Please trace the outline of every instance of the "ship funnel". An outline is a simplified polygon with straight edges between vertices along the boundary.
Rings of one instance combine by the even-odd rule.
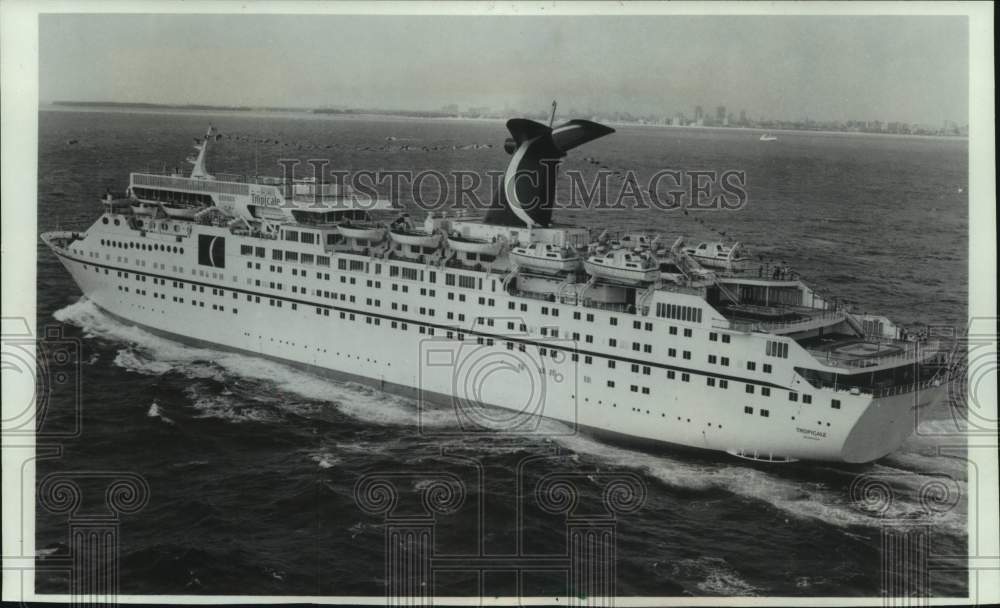
[[[555,183],[558,165],[569,150],[593,140],[615,132],[612,128],[587,120],[572,120],[553,128],[529,119],[518,118],[507,121],[506,126],[513,137],[506,140],[505,149],[512,157],[503,177],[502,187],[486,216],[485,221],[490,224],[516,226],[548,226],[552,220],[553,205],[555,201]]]

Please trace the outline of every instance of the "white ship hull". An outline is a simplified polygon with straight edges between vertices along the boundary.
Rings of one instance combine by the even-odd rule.
[[[124,225],[102,224],[105,214],[83,238],[67,243],[67,232],[42,235],[89,300],[120,319],[181,339],[258,355],[368,383],[382,389],[450,405],[470,401],[559,420],[574,428],[592,428],[640,439],[725,452],[768,460],[797,459],[867,462],[893,451],[912,431],[918,415],[943,395],[942,387],[886,398],[815,388],[787,373],[749,373],[742,362],[761,359],[766,336],[734,332],[726,348],[735,365],[721,370],[703,363],[720,346],[703,338],[712,326],[644,316],[652,330],[633,330],[631,321],[609,329],[610,317],[631,318],[624,313],[567,305],[560,319],[567,330],[596,333],[595,343],[550,338],[538,330],[553,320],[540,310],[543,303],[503,293],[502,278],[485,272],[455,271],[482,280],[475,290],[445,285],[443,268],[333,253],[327,280],[303,271],[298,289],[268,287],[269,281],[289,277],[246,269],[253,257],[241,254],[241,244],[272,247],[290,245],[235,235],[223,228],[197,226],[181,243],[169,235],[140,234]],[[390,273],[389,264],[437,273],[437,316],[418,315],[415,295],[403,296],[391,286],[408,281]],[[483,365],[513,360],[524,364],[472,387]],[[515,307],[527,331],[506,331],[507,324],[480,325],[476,317],[503,318]],[[460,304],[444,297],[447,290],[489,296],[494,305],[477,306],[475,296]],[[114,245],[125,242],[180,245],[176,254]],[[211,243],[213,255],[217,237],[222,237],[223,260],[199,256],[199,243]],[[698,340],[666,334],[667,325],[679,325],[697,332]],[[812,404],[787,401],[788,391],[811,393]],[[650,355],[626,346],[642,339],[656,347]],[[706,378],[726,379],[732,388],[724,390],[706,385]],[[571,321],[570,309],[595,316],[593,322]],[[667,344],[690,353],[683,359],[666,356]],[[445,321],[446,309],[464,314],[465,322]],[[533,424],[531,416],[515,417],[502,424]],[[410,297],[408,313],[388,305]],[[356,270],[339,269],[338,258],[349,258]],[[365,288],[366,279],[378,280],[380,288]],[[621,345],[610,348],[607,336],[615,336]],[[757,387],[754,394],[744,394],[744,383]],[[458,408],[474,419],[475,408]]]

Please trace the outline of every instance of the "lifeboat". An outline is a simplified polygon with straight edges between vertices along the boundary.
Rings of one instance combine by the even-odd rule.
[[[585,269],[592,276],[630,285],[636,285],[655,281],[660,273],[660,269],[655,259],[646,251],[632,251],[625,249],[616,249],[606,253],[597,253],[588,257],[584,263]]]
[[[139,202],[130,205],[133,215],[138,216],[154,217],[159,209],[158,205],[151,204],[147,203]]]
[[[753,262],[739,242],[731,246],[727,246],[720,242],[702,242],[696,247],[683,249],[685,253],[703,266],[730,272],[735,272],[747,270]]]
[[[456,235],[452,235],[447,238],[448,247],[457,252],[482,254],[496,256],[502,248],[503,242],[496,239],[489,241],[481,239],[477,239]]]
[[[394,242],[403,245],[435,248],[440,244],[441,236],[439,233],[428,233],[421,230],[409,229],[402,227],[397,227],[389,229],[389,237]]]
[[[345,223],[338,226],[338,229],[342,236],[349,239],[363,240],[373,242],[380,242],[385,237],[385,231],[383,227],[375,224],[365,223]]]
[[[510,258],[519,266],[530,270],[548,274],[555,274],[572,272],[580,267],[581,259],[578,253],[574,249],[539,243],[535,243],[528,246],[514,247],[510,252]]]
[[[202,206],[195,207],[191,206],[174,207],[160,204],[160,207],[167,216],[172,219],[193,220],[196,215],[207,208]]]

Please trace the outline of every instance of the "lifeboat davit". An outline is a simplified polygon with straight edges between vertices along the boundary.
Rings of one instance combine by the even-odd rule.
[[[656,261],[647,251],[635,252],[624,249],[617,249],[606,253],[599,253],[588,257],[584,263],[586,271],[593,276],[624,284],[635,285],[652,282],[658,278],[660,270]]]
[[[573,249],[545,244],[535,243],[528,246],[514,247],[509,254],[511,259],[520,267],[547,274],[555,274],[572,272],[579,268],[582,260],[577,252]]]
[[[369,241],[370,242],[380,242],[385,237],[385,229],[381,226],[373,224],[353,223],[346,223],[338,226],[338,230],[344,238]]]
[[[452,235],[447,238],[448,247],[453,250],[459,252],[491,255],[496,256],[502,248],[503,242],[499,240],[485,241],[487,240],[477,239],[456,235]]]

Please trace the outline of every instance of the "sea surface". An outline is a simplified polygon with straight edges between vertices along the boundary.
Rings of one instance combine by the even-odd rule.
[[[76,473],[88,509],[97,514],[109,480],[122,471],[140,475],[149,486],[145,506],[117,518],[120,593],[148,594],[380,595],[386,590],[386,516],[371,510],[376,495],[358,498],[355,484],[367,475],[388,475],[400,494],[393,526],[421,510],[421,498],[442,475],[461,480],[462,492],[444,496],[432,520],[434,557],[492,555],[496,564],[528,565],[521,578],[498,570],[479,576],[458,558],[428,581],[436,595],[562,595],[568,592],[566,573],[530,565],[532,556],[566,554],[568,517],[533,490],[548,474],[567,476],[576,496],[575,525],[598,520],[615,534],[615,592],[625,595],[875,596],[882,590],[882,536],[927,526],[934,555],[966,555],[966,463],[959,445],[964,403],[947,402],[896,453],[869,465],[804,464],[758,465],[721,455],[628,445],[549,421],[529,435],[466,434],[448,408],[419,413],[416,403],[357,384],[336,382],[269,361],[176,343],[113,320],[85,299],[55,257],[38,242],[37,329],[54,328],[81,350],[70,366],[81,381],[79,391],[55,387],[44,408],[37,468],[38,481],[54,473]],[[622,126],[617,133],[570,152],[563,169],[633,171],[647,179],[660,169],[746,171],[748,202],[741,210],[690,212],[636,209],[556,211],[561,221],[613,228],[642,228],[689,240],[738,239],[756,255],[787,262],[817,289],[906,325],[961,330],[967,317],[968,149],[965,140],[798,132],[778,133],[778,142],[759,142],[759,132]],[[233,113],[44,111],[39,114],[38,230],[85,229],[99,215],[104,190],[123,191],[130,171],[179,167],[211,121],[222,136],[214,146],[213,171],[277,173],[277,158],[329,158],[331,169],[487,172],[507,167],[502,122]],[[37,509],[38,592],[67,592],[68,575],[56,567],[71,543],[67,515]],[[641,506],[608,515],[603,481],[618,476],[638,487]],[[933,571],[929,590],[936,595],[966,595],[965,571]],[[859,476],[885,484],[863,493],[856,482]],[[888,490],[893,500],[880,503],[879,492]]]

